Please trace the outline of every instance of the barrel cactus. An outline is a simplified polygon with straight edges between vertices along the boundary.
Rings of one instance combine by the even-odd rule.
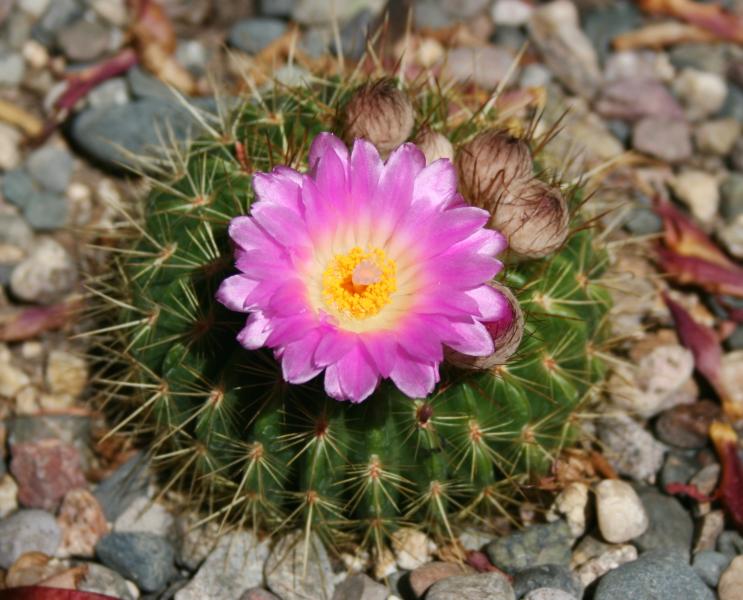
[[[341,79],[313,86],[278,87],[244,101],[227,120],[173,155],[171,173],[150,177],[151,189],[121,224],[110,272],[95,285],[109,307],[99,342],[117,357],[104,366],[106,406],[118,430],[146,435],[154,464],[163,474],[163,489],[184,492],[213,520],[262,528],[300,527],[338,542],[345,539],[380,544],[401,525],[421,526],[434,535],[451,535],[458,522],[507,511],[520,489],[546,470],[559,451],[577,439],[577,414],[601,385],[608,295],[600,282],[607,258],[581,214],[582,190],[542,168],[540,139],[463,91],[385,79],[364,85]],[[344,198],[328,199],[329,190],[342,188]],[[428,301],[407,301],[426,288]],[[415,319],[399,316],[417,305]],[[404,245],[393,239],[402,226]]]

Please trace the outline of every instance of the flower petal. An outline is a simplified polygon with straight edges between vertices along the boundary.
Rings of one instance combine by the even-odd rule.
[[[459,339],[448,341],[447,345],[460,352],[472,356],[488,356],[494,352],[494,344],[491,336],[484,324],[478,321],[470,323],[453,322],[449,324],[456,333]]]
[[[282,372],[284,379],[288,382],[298,384],[304,383],[312,379],[323,370],[323,369],[312,364],[312,358],[315,348],[321,338],[321,334],[316,329],[303,338],[286,346],[283,351],[281,358]]]
[[[438,369],[436,363],[427,363],[416,360],[403,350],[399,349],[396,357],[395,364],[391,372],[390,377],[398,388],[407,395],[413,398],[421,398],[425,397],[433,391],[435,384],[439,381]]]
[[[257,349],[265,345],[266,340],[271,332],[271,322],[263,316],[262,312],[258,312],[251,313],[246,322],[245,327],[239,332],[237,339],[240,344],[247,349]]]
[[[424,168],[418,175],[415,181],[413,196],[413,201],[417,203],[425,203],[434,207],[444,208],[457,198],[457,180],[455,168],[448,159],[439,159]]]
[[[485,322],[494,321],[498,321],[508,315],[512,315],[512,310],[509,302],[506,296],[491,286],[486,284],[465,292],[467,296],[475,300],[478,307],[480,320]]]
[[[379,382],[379,374],[370,358],[366,353],[362,345],[357,343],[352,350],[345,355],[337,364],[341,388],[345,396],[354,403],[360,402],[367,398],[375,389]]]
[[[234,275],[222,281],[216,294],[216,299],[225,306],[231,310],[238,312],[246,312],[245,301],[251,292],[259,285],[258,282],[247,278],[242,275]]]
[[[315,137],[309,150],[308,161],[310,173],[316,176],[318,165],[332,153],[336,155],[340,160],[345,170],[348,163],[348,150],[344,142],[336,136],[330,133],[322,132]]]

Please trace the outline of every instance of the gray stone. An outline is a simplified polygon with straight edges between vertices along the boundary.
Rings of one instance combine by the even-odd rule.
[[[307,541],[304,532],[298,530],[281,538],[272,550],[265,565],[264,572],[268,588],[284,600],[305,600],[309,598],[320,600],[331,600],[334,589],[334,578],[327,552],[318,537],[313,533]]]
[[[375,13],[379,13],[386,3],[385,0],[348,0],[332,4],[326,0],[296,0],[291,16],[293,20],[305,25],[326,25],[335,17],[341,24],[363,9],[368,9]]]
[[[95,108],[107,106],[126,104],[130,99],[127,81],[124,77],[118,77],[109,80],[97,86],[88,94],[87,99],[90,106]]]
[[[733,558],[737,555],[743,554],[743,536],[736,531],[724,531],[718,538],[716,546],[717,551],[727,555]]]
[[[205,45],[200,40],[179,40],[175,53],[175,59],[193,74],[198,77],[204,75],[207,70],[207,65],[210,55]]]
[[[469,600],[515,600],[514,590],[505,576],[496,572],[490,572],[473,575],[448,577],[437,582],[430,588],[425,596],[426,600],[461,600],[465,598]]]
[[[690,555],[694,531],[694,526],[692,518],[677,499],[663,494],[652,487],[638,492],[648,515],[650,523],[647,531],[635,539],[634,543],[641,552],[653,550],[667,550],[676,552],[688,559]]]
[[[13,564],[18,557],[27,552],[40,552],[53,557],[61,540],[61,530],[53,515],[41,510],[31,509],[17,511],[0,521],[0,568],[7,569]]]
[[[108,568],[96,563],[83,563],[86,567],[86,571],[84,579],[79,583],[77,589],[80,591],[89,592],[111,596],[124,600],[135,600],[135,596],[132,593],[125,579],[118,573]]]
[[[237,598],[249,589],[259,586],[263,583],[263,567],[269,552],[269,540],[259,541],[252,531],[239,531],[223,536],[189,583],[175,595],[175,600],[219,600],[227,598]]]
[[[595,47],[602,61],[606,59],[612,47],[613,38],[624,32],[634,29],[641,23],[642,18],[638,10],[632,3],[625,1],[617,1],[590,8],[583,19],[583,29]]]
[[[139,98],[156,98],[170,102],[174,102],[176,99],[172,91],[163,82],[149,74],[137,65],[127,71],[126,80],[133,95]]]
[[[688,124],[682,120],[653,117],[648,117],[639,121],[633,128],[632,142],[635,149],[639,151],[669,162],[681,162],[691,157],[692,153],[691,133]]]
[[[698,125],[694,131],[694,140],[698,150],[703,153],[724,157],[730,153],[741,132],[741,124],[734,118],[728,117],[707,121]]]
[[[25,63],[22,55],[15,53],[0,53],[0,86],[16,87],[20,84],[25,74]]]
[[[720,117],[731,117],[743,123],[743,89],[738,85],[732,83],[728,83],[728,93],[724,103],[719,112]]]
[[[462,82],[472,81],[483,88],[492,89],[505,78],[513,62],[513,54],[504,48],[493,46],[485,46],[476,48],[468,47],[461,47],[453,48],[448,54],[446,65],[447,74],[456,80]]]
[[[466,19],[471,18],[482,12],[491,4],[490,0],[439,0],[443,10],[455,18],[460,19]]]
[[[721,198],[720,205],[720,211],[722,215],[726,220],[731,221],[735,220],[739,215],[743,214],[743,174],[737,173],[731,173],[722,183],[720,187],[720,194]]]
[[[56,41],[59,47],[68,59],[77,62],[90,62],[99,58],[108,50],[111,40],[111,30],[95,21],[80,19],[60,29],[57,33]]]
[[[19,261],[31,248],[33,241],[33,233],[27,222],[21,216],[11,213],[0,213],[0,264],[5,263],[14,263]]]
[[[619,414],[615,416],[601,418],[598,422],[598,435],[605,448],[606,456],[610,463],[620,474],[628,476],[639,481],[653,481],[662,464],[664,452],[664,447],[654,439],[652,435],[630,417],[624,414]]]
[[[635,206],[630,209],[624,221],[624,227],[633,234],[638,236],[654,234],[660,232],[663,227],[662,220],[655,211],[648,207],[642,206]]]
[[[680,483],[685,485],[694,475],[698,471],[699,467],[693,453],[677,451],[667,453],[659,479],[662,490],[670,484]]]
[[[549,588],[558,589],[580,598],[583,593],[583,586],[578,577],[568,567],[561,565],[549,564],[528,568],[518,572],[513,579],[513,588],[518,599],[539,588]]]
[[[608,572],[600,579],[595,591],[594,600],[652,600],[677,598],[687,600],[714,600],[715,595],[704,583],[695,572],[679,554],[659,550],[655,550],[641,555],[637,560],[621,565],[617,568]]]
[[[596,103],[596,111],[601,115],[607,118],[616,118],[629,121],[636,121],[645,117],[659,117],[671,119],[682,119],[684,114],[683,108],[664,85],[657,80],[647,79],[617,79],[606,83],[602,88],[600,96]]]
[[[147,462],[143,455],[138,453],[121,466],[112,474],[98,485],[95,490],[94,495],[101,505],[108,521],[114,522],[138,498],[146,496],[149,477]]]
[[[28,197],[36,190],[36,188],[33,181],[26,171],[22,169],[15,169],[6,173],[2,179],[2,193],[6,200],[12,203],[20,208],[24,208]]]
[[[57,229],[62,227],[66,224],[69,211],[67,199],[64,195],[51,192],[41,191],[36,191],[28,197],[24,212],[27,221],[36,231],[44,231]]]
[[[562,519],[551,523],[534,525],[526,529],[495,540],[487,545],[486,551],[491,561],[494,565],[510,574],[528,568],[547,564],[566,565],[570,563],[571,554],[572,536],[568,525]]]
[[[501,25],[497,25],[494,32],[491,37],[491,40],[496,46],[506,48],[516,54],[528,39],[522,28],[515,26]]]
[[[21,299],[29,302],[46,303],[53,302],[72,289],[77,280],[77,268],[73,259],[64,248],[56,240],[46,237],[41,237],[37,242],[29,256],[16,266],[11,275],[10,286],[14,295]]]
[[[84,10],[82,4],[79,0],[55,0],[50,2],[48,8],[37,22],[33,25],[32,36],[38,41],[49,48],[53,46],[57,31],[74,21],[81,16]]]
[[[340,32],[342,49],[344,57],[354,60],[359,60],[363,55],[366,50],[367,36],[376,21],[376,15],[371,11],[367,9],[363,9],[357,13],[343,25]],[[331,45],[334,54],[337,54],[336,45],[334,41]]]
[[[563,590],[554,588],[546,588],[538,588],[528,593],[524,598],[524,600],[577,600],[580,598]]]
[[[101,563],[114,570],[136,583],[138,587],[147,592],[156,592],[164,589],[175,576],[174,558],[175,554],[172,545],[163,537],[148,533],[118,533],[114,532],[103,537],[96,545],[96,553]]]
[[[743,325],[738,325],[731,335],[725,340],[725,347],[732,351],[739,350],[743,350]]]
[[[282,35],[287,31],[287,25],[284,21],[277,19],[265,17],[259,17],[244,20],[237,22],[231,29],[228,35],[228,40],[231,45],[250,54],[257,54],[271,43]]]
[[[296,0],[260,0],[260,11],[264,16],[285,17],[290,15],[296,3]]]
[[[451,16],[442,8],[441,3],[436,0],[418,0],[414,6],[413,23],[416,29],[428,29],[433,30],[446,28],[451,24],[453,20]]]
[[[51,414],[28,416],[18,415],[8,421],[8,440],[10,446],[19,443],[36,441],[49,438],[58,439],[74,446],[78,451],[82,460],[83,468],[88,468],[92,454],[90,447],[91,421],[89,416],[66,414],[57,415]]]
[[[271,592],[262,588],[255,587],[250,589],[246,591],[240,596],[239,600],[281,600],[280,598]]]
[[[302,35],[298,43],[298,48],[312,58],[319,58],[325,54],[330,44],[332,34],[327,29],[321,28],[308,28]]]
[[[385,586],[372,580],[370,577],[362,573],[352,574],[336,586],[332,600],[386,600],[390,593]]]
[[[56,146],[47,145],[35,151],[29,155],[26,165],[27,170],[32,179],[46,189],[53,192],[64,193],[69,183],[74,165],[72,156],[66,149]]]
[[[684,43],[673,46],[670,50],[669,57],[672,65],[678,69],[691,68],[714,73],[721,75],[725,75],[728,63],[728,52],[724,44],[695,43]]]
[[[174,100],[168,102],[154,98],[144,98],[124,105],[93,108],[84,111],[75,118],[71,128],[71,134],[74,141],[81,149],[95,159],[113,168],[120,169],[126,167],[146,167],[145,157],[163,153],[156,150],[162,146],[162,140],[168,138],[165,131],[170,131],[177,142],[182,142],[201,132],[201,127],[192,115]]]
[[[733,559],[725,554],[711,550],[707,550],[695,554],[692,561],[692,567],[703,581],[713,589],[717,586],[721,575]]]

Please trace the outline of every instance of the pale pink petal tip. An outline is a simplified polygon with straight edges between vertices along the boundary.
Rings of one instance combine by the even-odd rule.
[[[502,234],[484,228],[488,215],[466,205],[457,191],[456,171],[447,159],[427,165],[421,151],[414,144],[403,144],[383,163],[372,143],[357,139],[351,152],[340,139],[329,133],[320,133],[311,143],[306,174],[284,166],[253,176],[255,195],[251,215],[233,218],[228,232],[235,248],[237,273],[223,280],[215,297],[231,311],[250,313],[236,340],[247,349],[270,347],[281,364],[285,381],[301,384],[323,374],[326,394],[340,401],[362,402],[373,394],[382,379],[389,378],[409,397],[427,397],[438,383],[444,345],[479,357],[493,352],[492,325],[512,318],[507,300],[486,283],[503,267],[495,256],[507,246]],[[392,257],[409,256],[400,278],[412,276],[417,283],[414,293],[401,302],[392,291],[386,304],[379,309],[378,327],[368,329],[348,326],[349,320],[367,316],[341,314],[315,291],[324,284],[318,275],[335,255],[349,253],[354,246],[371,252],[370,238]],[[319,262],[319,270],[310,267]]]

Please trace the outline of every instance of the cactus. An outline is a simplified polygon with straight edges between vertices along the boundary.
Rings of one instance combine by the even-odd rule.
[[[559,451],[576,440],[579,410],[602,383],[608,293],[599,283],[607,259],[580,213],[582,189],[550,179],[556,175],[539,171],[540,141],[527,132],[518,143],[530,166],[513,177],[530,190],[558,197],[566,213],[546,220],[563,228],[556,243],[529,256],[528,239],[519,237],[519,254],[507,251],[498,284],[510,287],[520,306],[519,331],[511,334],[511,358],[479,369],[453,357],[441,370],[441,381],[429,397],[411,399],[385,381],[366,402],[354,404],[329,399],[316,379],[301,385],[286,384],[275,357],[267,350],[245,351],[235,340],[245,318],[215,301],[217,287],[234,268],[227,228],[231,218],[251,212],[253,174],[282,164],[305,170],[310,141],[323,130],[346,134],[363,126],[347,122],[360,93],[352,82],[341,79],[317,86],[277,89],[245,102],[228,121],[174,155],[172,173],[151,178],[151,192],[121,228],[129,234],[117,243],[111,275],[98,281],[95,292],[111,307],[99,342],[117,357],[104,366],[106,407],[119,429],[147,436],[153,463],[164,474],[163,489],[187,493],[208,515],[222,523],[250,524],[266,529],[299,525],[333,540],[354,539],[379,544],[401,524],[420,525],[433,534],[451,535],[456,522],[508,511],[520,488],[547,469]],[[424,151],[437,157],[457,151],[463,190],[470,201],[483,206],[467,172],[478,161],[477,134],[506,127],[495,109],[479,106],[474,95],[400,83],[405,102],[412,103],[414,119],[405,113],[379,130],[398,144],[389,126],[409,122],[414,131],[403,132],[401,139],[419,139]],[[516,198],[523,196],[516,185],[504,181],[503,166],[497,187]]]

